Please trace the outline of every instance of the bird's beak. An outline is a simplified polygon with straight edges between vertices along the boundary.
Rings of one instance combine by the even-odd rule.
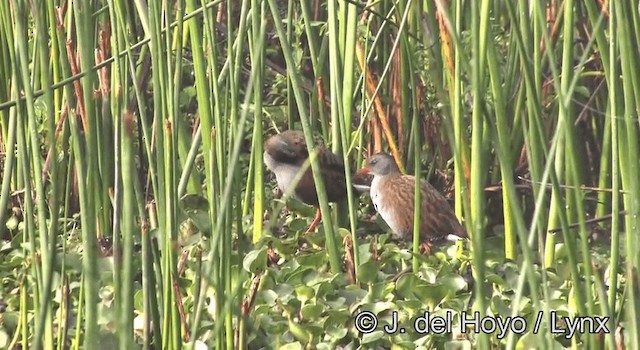
[[[356,172],[356,176],[363,176],[371,173],[371,169],[367,167],[363,167]]]
[[[364,167],[356,172],[352,178],[352,184],[355,189],[359,192],[359,194],[365,193],[370,191],[371,183],[371,179],[366,176],[370,174],[370,170],[368,167]]]

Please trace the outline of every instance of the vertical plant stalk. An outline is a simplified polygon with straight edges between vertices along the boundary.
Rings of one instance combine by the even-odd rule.
[[[223,234],[232,234],[229,226],[224,226],[230,224],[229,219],[232,209],[231,204],[232,194],[235,189],[233,180],[237,173],[241,149],[244,139],[243,132],[246,128],[246,122],[249,109],[244,107],[239,113],[241,117],[235,122],[236,128],[231,135],[236,135],[230,144],[230,153],[227,158],[221,159],[217,158],[217,152],[213,148],[209,150],[210,163],[214,169],[218,163],[225,161],[225,173],[216,174],[224,180],[220,182],[224,185],[217,202],[211,203],[216,205],[216,211],[210,210],[211,215],[216,212],[218,213],[212,231],[211,246],[204,275],[210,276],[221,271],[220,261],[225,258],[219,251],[219,246]],[[229,320],[232,310],[231,306],[240,290],[241,280],[230,290],[223,290],[224,286],[223,274],[219,274],[212,279],[217,293],[227,293],[223,296],[216,295],[216,315],[217,321],[214,330],[216,344],[220,349],[230,338],[233,342],[233,333],[225,335],[225,319]],[[257,67],[253,65],[247,85],[247,89],[241,106],[247,106],[252,96]],[[197,334],[205,298],[200,297],[197,304],[195,317],[192,326],[192,333]],[[264,44],[263,40],[256,43],[256,50],[259,52]],[[209,285],[209,280],[205,279],[201,289],[205,290]],[[226,140],[217,140],[220,136],[215,132],[215,143],[222,143]],[[220,190],[214,187],[214,194],[219,194]],[[193,337],[192,346],[197,338]],[[226,277],[231,279],[231,274]]]
[[[41,264],[41,273],[37,281],[40,293],[36,293],[36,298],[42,298],[35,303],[36,313],[39,317],[36,330],[37,338],[35,342],[39,347],[41,340],[47,348],[53,348],[53,317],[52,306],[49,302],[53,271],[51,256],[53,252],[50,248],[51,242],[55,248],[55,236],[50,238],[47,228],[46,217],[47,212],[42,172],[42,161],[39,153],[40,145],[40,139],[38,135],[36,116],[34,105],[33,85],[31,87],[26,32],[23,22],[26,16],[23,2],[12,3],[15,13],[15,18],[17,49],[15,61],[19,79],[26,98],[25,102],[27,115],[23,119],[31,149],[30,159],[33,172],[24,171],[25,184],[30,184],[32,180],[35,185],[35,197],[37,209],[37,226],[40,246],[38,251],[40,256],[34,263]],[[36,25],[38,29],[36,44],[41,51],[46,44],[43,37],[44,24],[40,16],[36,15]],[[46,87],[47,100],[50,104],[49,118],[53,120],[51,88]],[[52,231],[56,232],[57,212],[51,216]],[[55,139],[53,121],[49,125],[50,138]],[[25,194],[27,201],[31,200],[32,193],[28,185]],[[51,82],[50,73],[47,69],[43,69],[46,78],[47,82]],[[47,54],[49,50],[45,50],[40,56],[40,63],[45,67],[43,55]],[[32,216],[35,211],[27,211],[27,215]],[[32,62],[33,67],[37,66],[38,62]],[[58,207],[55,202],[53,209]],[[57,186],[52,189],[57,191]]]
[[[11,194],[12,175],[16,169],[16,150],[17,108],[12,108],[8,113],[8,127],[4,118],[7,114],[4,110],[0,115],[2,127],[2,139],[5,143],[2,145],[6,155],[4,161],[4,165],[2,177],[2,183],[0,195],[0,208],[7,208]],[[13,12],[9,7],[9,2],[0,2],[0,15],[1,21],[4,25],[0,29],[4,39],[0,44],[6,44],[8,53],[2,50],[3,65],[2,78],[12,81],[16,81],[16,69],[10,70],[9,67],[15,67],[15,60],[14,45],[8,44],[14,42],[11,24],[12,24],[11,15]],[[5,222],[8,210],[0,210],[0,234],[4,235],[6,229]],[[19,97],[17,93],[18,87],[14,83],[11,89],[12,91],[6,92],[7,98],[12,97]],[[3,83],[2,91],[4,95],[4,83]],[[9,57],[3,56],[7,53]]]
[[[611,213],[613,214],[611,224],[611,235],[609,279],[608,301],[609,311],[614,314],[617,299],[619,254],[620,250],[619,246],[620,238],[620,216],[616,214],[620,211],[620,177],[619,173],[620,169],[619,157],[618,118],[619,112],[618,105],[619,77],[617,60],[618,54],[618,46],[617,16],[612,16],[609,21],[609,31],[610,39],[609,43],[608,62],[609,71],[607,75],[609,98],[609,113],[607,116],[608,122],[610,119],[611,151],[611,186],[612,190],[611,201]],[[609,9],[610,13],[614,13],[615,9],[615,2],[609,2]],[[616,320],[612,317],[611,325],[617,324]]]
[[[473,99],[472,124],[470,192],[471,198],[471,222],[473,227],[471,236],[472,244],[472,256],[474,276],[476,281],[485,281],[484,245],[485,229],[485,194],[484,189],[486,174],[486,162],[484,132],[484,119],[483,112],[480,107],[484,104],[484,96],[483,92],[485,49],[483,39],[486,40],[488,27],[487,23],[488,11],[488,0],[481,3],[475,2],[471,5],[471,20],[472,50],[471,91]],[[484,317],[486,310],[485,303],[484,282],[476,283],[476,308],[480,313],[480,317]],[[481,333],[478,338],[478,347],[483,350],[488,348],[489,340],[487,335]]]
[[[248,39],[247,31],[248,23],[247,17],[250,0],[243,0],[238,21],[238,27],[234,32],[234,7],[231,3],[227,5],[227,22],[228,38],[235,36],[235,41],[227,40],[227,62],[229,62],[229,87],[227,91],[230,97],[227,104],[230,116],[237,116],[240,110],[241,82],[241,69],[244,58],[244,41]],[[220,257],[222,272],[223,287],[225,291],[233,290],[232,279],[232,263],[240,264],[241,259],[233,259],[232,236],[235,214],[235,226],[241,235],[245,233],[241,211],[241,171],[240,167],[235,167],[235,174],[233,181],[235,207],[231,206],[228,211],[223,244]],[[220,330],[224,332],[226,347],[231,349],[234,345],[233,313],[225,309],[223,313],[225,321],[225,328]],[[237,139],[242,140],[244,127],[237,125],[238,118],[230,117],[230,125],[229,141],[233,142]],[[230,298],[228,294],[223,293],[223,302],[225,306],[235,302],[240,306],[241,301]],[[254,85],[250,88],[258,90],[255,85],[263,86],[263,80],[257,80],[254,74]],[[264,69],[264,65],[260,65],[255,74]],[[262,50],[265,46],[259,46]],[[255,101],[256,96],[252,95]]]
[[[253,152],[254,189],[253,204],[253,231],[252,238],[254,243],[258,242],[263,234],[264,189],[264,166],[262,165],[263,149],[263,132],[262,115],[263,111],[262,88],[264,80],[264,58],[265,54],[264,45],[259,46],[263,49],[256,53],[256,43],[264,41],[266,26],[265,20],[266,12],[266,4],[257,0],[251,0],[252,23],[251,32],[253,36],[250,42],[254,44],[249,47],[254,48],[250,52],[252,64],[258,67],[256,79],[254,86],[254,123],[253,127],[254,131],[252,139],[253,143],[252,153]]]
[[[311,132],[309,119],[306,110],[306,104],[302,94],[301,83],[299,75],[292,73],[297,70],[291,50],[291,46],[286,38],[286,34],[279,16],[279,11],[275,0],[269,0],[269,4],[278,36],[280,40],[288,69],[293,79],[291,81],[305,137],[305,142],[309,145],[314,144]],[[325,230],[326,244],[332,273],[340,273],[341,267],[333,226],[333,221],[330,215],[330,209],[327,200],[324,182],[322,178],[316,153],[313,149],[309,155],[311,162],[311,166],[318,197]],[[329,9],[332,5],[332,1],[329,1]],[[329,18],[335,18],[330,15]]]
[[[97,271],[97,247],[98,221],[103,211],[97,203],[96,198],[101,190],[99,178],[99,169],[97,153],[99,149],[96,136],[98,132],[95,113],[95,102],[92,94],[95,86],[95,73],[91,72],[93,65],[93,51],[95,47],[89,21],[92,17],[93,10],[88,3],[74,2],[74,16],[78,37],[78,48],[81,70],[87,74],[81,79],[82,85],[82,97],[78,97],[85,107],[79,111],[86,113],[84,116],[80,115],[87,122],[84,126],[84,138],[87,144],[81,144],[80,127],[76,122],[76,116],[70,114],[73,141],[81,211],[83,248],[84,255],[83,266],[85,301],[85,327],[84,348],[93,348],[98,346],[98,332],[97,315],[98,293],[99,289]],[[82,155],[86,155],[86,163],[82,161]]]
[[[572,126],[575,121],[573,103],[570,99],[576,86],[572,83],[574,76],[574,50],[573,33],[575,29],[574,19],[575,13],[573,0],[567,0],[564,4],[562,69],[560,78],[559,95],[560,99],[558,123],[563,129],[563,134],[565,141],[567,164],[567,174],[568,183],[573,185],[575,189],[567,192],[568,203],[574,202],[580,229],[580,247],[568,232],[563,232],[564,241],[568,248],[581,251],[583,269],[582,274],[585,279],[585,286],[575,285],[576,301],[582,306],[582,301],[586,301],[586,310],[588,315],[595,314],[591,265],[591,254],[589,250],[587,228],[585,223],[584,206],[582,195],[578,188],[583,185],[582,174],[582,165],[579,158],[580,153],[577,148],[575,130]],[[595,336],[591,335],[587,338],[586,343],[597,342]],[[547,49],[547,54],[552,58],[551,51]],[[579,312],[580,306],[574,311]],[[574,345],[578,341],[574,338]],[[551,44],[548,39],[547,45]]]
[[[123,196],[122,203],[122,228],[121,232],[122,238],[122,271],[120,285],[122,299],[120,305],[120,328],[118,332],[120,340],[119,344],[121,348],[130,348],[134,346],[134,331],[133,326],[134,306],[134,302],[133,298],[135,294],[134,283],[134,261],[133,257],[134,241],[134,237],[139,232],[135,225],[135,219],[137,211],[136,205],[135,190],[133,180],[136,176],[136,169],[134,159],[134,135],[133,133],[136,129],[136,123],[132,111],[124,110],[121,119],[122,140],[121,151],[122,189]]]
[[[412,123],[411,127],[414,151],[414,173],[415,177],[414,194],[414,207],[413,238],[412,247],[414,254],[412,261],[413,272],[418,274],[419,264],[419,248],[421,241],[420,235],[422,204],[421,191],[422,187],[421,182],[421,166],[422,161],[421,157],[422,151],[422,144],[420,134],[421,125],[420,120],[415,113],[412,117]],[[418,111],[415,107],[413,111]]]
[[[209,216],[212,223],[217,222],[217,194],[218,183],[216,174],[217,166],[212,160],[216,152],[213,124],[219,120],[220,102],[217,80],[219,76],[218,72],[215,33],[210,10],[204,10],[203,16],[204,27],[200,24],[196,18],[189,19],[186,23],[189,29],[190,42],[193,56],[196,91],[200,121],[203,145],[205,182],[207,199],[210,207]],[[191,328],[191,333],[195,335],[200,321],[202,306],[204,300],[203,295],[209,279],[213,279],[214,283],[217,283],[217,276],[212,276],[214,252],[215,244],[209,255],[209,262],[206,268],[204,283],[198,283],[197,297],[195,301],[195,314]],[[186,0],[186,12],[191,13],[196,11],[196,0]],[[203,32],[208,40],[208,46],[203,46]],[[205,50],[208,54],[209,66],[205,58]],[[196,337],[193,337],[191,344],[195,345]],[[206,29],[202,32],[202,26]]]
[[[518,19],[520,25],[515,28],[516,35],[514,41],[517,48],[517,54],[520,67],[525,82],[523,91],[526,97],[527,118],[523,118],[523,134],[527,156],[527,163],[532,179],[539,181],[543,178],[544,166],[546,156],[545,139],[542,134],[542,79],[544,75],[542,64],[542,34],[546,29],[546,21],[537,21],[538,16],[544,16],[544,11],[537,11],[539,6],[545,6],[540,2],[535,0],[532,4],[532,11],[523,3],[518,3],[518,13],[517,16],[511,2],[507,8],[513,20]],[[534,199],[541,201],[541,208],[547,208],[551,205],[547,201],[546,187],[535,182],[533,186]],[[542,238],[548,236],[543,230],[547,221],[547,212],[539,210],[535,218],[536,233]],[[545,253],[545,263],[553,263],[555,250],[541,250],[541,254]],[[560,213],[560,222],[566,222],[566,215]],[[555,173],[551,173],[553,181]],[[547,247],[552,243],[548,241]]]
[[[624,102],[624,118],[619,128],[618,139],[620,170],[622,189],[629,194],[624,196],[624,206],[629,215],[625,216],[626,272],[627,288],[627,298],[624,309],[626,314],[627,329],[628,329],[629,348],[640,348],[640,244],[638,240],[638,231],[640,227],[640,185],[638,175],[640,171],[638,161],[640,156],[638,148],[638,120],[637,111],[640,104],[640,94],[637,83],[640,78],[637,65],[638,59],[636,35],[638,28],[631,27],[637,22],[637,16],[633,18],[634,10],[629,8],[629,4],[617,2],[611,15],[617,16],[619,20],[617,25],[622,79],[622,91]]]
[[[455,152],[454,160],[455,184],[455,210],[456,214],[460,219],[463,215],[463,210],[469,185],[470,173],[469,142],[465,134],[468,125],[464,117],[462,90],[462,69],[463,53],[457,49],[453,52],[452,42],[455,38],[453,34],[462,32],[462,0],[455,0],[455,32],[452,32],[451,24],[444,9],[446,5],[445,0],[441,1],[435,1],[438,8],[436,15],[438,21],[440,34],[442,42],[442,53],[446,64],[448,76],[448,82],[450,94],[451,108],[451,114],[453,122],[453,138],[450,138],[459,151]],[[469,233],[473,236],[473,230]],[[472,227],[471,222],[469,227]],[[449,26],[447,29],[447,22]],[[451,57],[453,54],[453,61]]]
[[[347,184],[351,184],[351,163],[349,159],[349,145],[351,141],[351,135],[353,95],[355,68],[355,52],[358,41],[357,32],[357,7],[353,4],[348,4],[346,10],[347,19],[344,30],[345,34],[344,45],[341,50],[333,45],[337,44],[333,36],[334,32],[329,33],[330,80],[332,105],[338,108],[332,108],[332,120],[339,121],[333,125],[338,127],[338,134],[334,134],[333,151],[337,153],[342,153],[345,170],[345,179]],[[351,241],[356,243],[352,244],[353,254],[354,275],[357,279],[360,258],[356,235],[357,219],[354,202],[355,198],[352,186],[347,186],[347,200],[349,223],[351,230]],[[338,209],[338,220],[342,219],[340,213],[348,213]]]
[[[6,144],[4,145],[6,153],[6,158],[4,159],[2,179],[2,185],[0,191],[0,208],[7,208],[11,194],[11,179],[15,169],[16,151],[16,143],[17,115],[16,110],[14,107],[9,113],[9,121],[7,130],[8,132],[8,138]],[[5,225],[7,210],[0,210],[0,224],[3,228],[0,228],[0,234],[4,234],[6,227]]]
[[[34,296],[32,301],[35,313],[40,312],[40,306],[39,302],[41,297],[42,279],[42,267],[39,263],[39,258],[37,254],[36,241],[36,229],[33,216],[34,210],[34,204],[32,198],[32,187],[29,177],[31,167],[29,161],[24,161],[19,163],[21,170],[19,173],[22,177],[21,181],[24,185],[24,192],[27,194],[24,198],[24,212],[31,214],[24,217],[25,233],[22,240],[23,247],[23,254],[28,257],[34,262],[31,266],[31,282]],[[21,123],[18,123],[17,130],[17,149],[18,159],[30,159],[31,156],[27,146],[25,126]],[[27,322],[28,308],[21,308],[23,340],[23,345],[27,347],[31,331]],[[17,97],[20,85],[18,78],[13,74],[14,79],[16,86],[13,90],[13,96]],[[18,106],[24,114],[24,108],[21,102]],[[25,280],[24,283],[30,283]]]
[[[179,132],[179,125],[176,121],[176,99],[174,86],[175,74],[180,70],[173,67],[172,37],[169,32],[163,33],[163,25],[172,18],[170,10],[159,6],[158,2],[150,2],[147,9],[142,11],[148,11],[149,23],[147,35],[151,37],[150,45],[151,61],[153,66],[152,75],[154,98],[154,129],[156,145],[156,156],[149,159],[156,162],[158,181],[158,193],[155,193],[156,197],[161,249],[162,293],[161,301],[163,305],[162,343],[164,347],[179,349],[182,342],[179,315],[177,308],[177,296],[173,287],[173,279],[177,278],[176,255],[174,248],[174,243],[177,237],[177,182],[176,178],[177,156],[177,136]],[[179,66],[179,55],[175,62]],[[180,11],[180,3],[175,10]]]
[[[505,243],[504,246],[505,254],[505,258],[515,261],[517,254],[517,236],[514,213],[511,209],[519,203],[511,203],[510,198],[517,193],[513,181],[513,157],[510,137],[507,128],[509,124],[505,110],[506,104],[502,91],[502,80],[499,72],[496,48],[492,41],[489,41],[487,45],[487,60],[491,84],[491,90],[493,97],[496,119],[495,128],[496,126],[495,134],[499,141],[499,146],[504,152],[499,160],[500,170],[502,182],[502,193]],[[512,181],[505,181],[508,177]]]
[[[178,278],[176,253],[174,249],[174,243],[177,239],[177,221],[175,204],[177,201],[177,196],[175,196],[174,178],[175,156],[173,124],[169,120],[165,120],[164,135],[165,141],[164,146],[164,152],[159,154],[164,155],[165,189],[166,197],[162,199],[165,201],[164,224],[165,233],[163,238],[162,259],[163,281],[164,308],[165,312],[163,327],[163,331],[167,344],[174,349],[179,349],[181,342],[181,331],[178,311],[177,306],[179,296],[173,287],[173,281]]]
[[[543,169],[537,169],[544,164],[539,164],[534,161],[534,146],[545,145],[540,118],[540,103],[532,103],[539,100],[539,91],[535,83],[534,77],[524,44],[524,39],[527,38],[528,28],[525,24],[531,22],[527,13],[520,13],[521,17],[517,16],[512,3],[506,2],[507,10],[515,23],[520,17],[522,25],[513,27],[515,41],[521,63],[527,96],[531,102],[528,106],[530,111],[530,132],[525,132],[525,137],[529,158],[529,163],[532,176],[539,173],[541,191],[536,194],[536,188],[534,187],[535,206],[529,235],[527,239],[521,239],[522,249],[526,252],[527,247],[533,244],[538,227],[542,223],[540,216],[546,200],[544,190],[550,178],[553,188],[560,188],[551,165],[554,157],[549,158]],[[522,298],[524,284],[532,272],[529,264],[525,264],[519,277],[514,300],[514,313]],[[572,282],[578,285],[580,276],[577,266],[577,259],[573,250],[567,250]],[[544,29],[544,18],[541,10],[539,8],[533,15],[535,20],[544,35],[548,38],[548,34]],[[555,154],[559,131],[557,125],[548,154]],[[561,212],[560,218],[563,231],[568,231],[568,226],[565,215]],[[507,347],[513,347],[515,343],[514,333],[509,333],[507,340]],[[545,156],[545,147],[540,147],[541,157]]]

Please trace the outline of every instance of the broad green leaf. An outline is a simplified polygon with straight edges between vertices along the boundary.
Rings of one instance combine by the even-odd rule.
[[[263,247],[257,250],[254,250],[248,253],[243,260],[243,266],[245,270],[251,273],[256,274],[262,272],[266,268],[267,262],[267,247]]]

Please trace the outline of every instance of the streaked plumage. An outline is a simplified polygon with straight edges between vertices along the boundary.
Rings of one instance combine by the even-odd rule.
[[[414,213],[415,177],[401,174],[394,160],[389,154],[379,153],[370,158],[367,165],[359,173],[370,173],[374,175],[371,186],[370,195],[376,210],[389,226],[397,238],[404,240],[412,240]],[[468,237],[467,232],[458,220],[446,199],[433,187],[427,181],[421,180],[421,217],[420,236],[423,242],[434,244],[446,240],[454,240]]]

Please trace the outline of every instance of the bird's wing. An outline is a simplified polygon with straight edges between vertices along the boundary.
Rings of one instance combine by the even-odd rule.
[[[317,147],[319,160],[321,167],[321,171],[325,186],[330,202],[339,201],[346,198],[346,191],[347,191],[344,162],[342,158],[330,151],[320,147]]]
[[[423,234],[428,233],[434,239],[442,238],[452,234],[463,238],[467,238],[467,234],[465,229],[460,223],[449,203],[444,196],[426,181],[421,181],[421,200],[422,208],[421,213],[425,213],[426,218],[421,218],[421,230]]]
[[[340,171],[344,174],[344,163],[342,157],[339,156],[325,148],[321,147],[316,147],[316,149],[318,156],[319,163],[322,165],[323,169],[329,169],[333,171]]]

